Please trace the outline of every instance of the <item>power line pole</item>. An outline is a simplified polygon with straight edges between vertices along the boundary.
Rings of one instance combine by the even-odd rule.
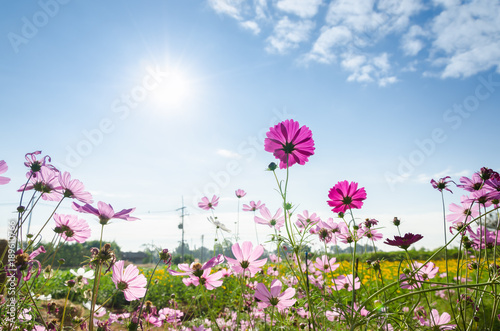
[[[201,248],[201,261],[199,262],[203,263],[204,262],[203,258],[204,246],[204,235],[202,235],[201,238],[202,243]]]
[[[177,209],[177,210],[181,210],[181,223],[180,227],[182,231],[182,235],[181,250],[181,262],[184,262],[184,217],[188,215],[186,214],[185,213],[185,209],[188,208],[184,206],[183,197],[182,198],[182,207]]]

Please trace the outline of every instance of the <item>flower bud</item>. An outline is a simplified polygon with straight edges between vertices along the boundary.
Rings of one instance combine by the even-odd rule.
[[[276,170],[277,166],[277,164],[273,162],[271,162],[268,166],[268,170],[271,171],[272,171]]]

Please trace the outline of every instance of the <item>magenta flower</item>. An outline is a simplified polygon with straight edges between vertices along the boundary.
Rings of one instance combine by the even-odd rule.
[[[311,130],[305,126],[299,127],[299,123],[292,120],[286,120],[270,128],[266,135],[265,144],[265,150],[272,153],[275,157],[275,158],[280,160],[280,168],[283,169],[290,167],[296,163],[303,165],[308,161],[309,156],[313,155],[315,148]]]
[[[266,286],[262,283],[257,284],[255,294],[255,298],[259,300],[258,305],[260,309],[266,308],[270,306],[273,306],[277,308],[279,312],[281,312],[290,307],[297,301],[291,298],[295,295],[295,289],[291,288],[286,289],[283,293],[281,293],[282,287],[281,281],[274,279],[271,284],[269,292]]]
[[[72,180],[69,172],[59,173],[58,179],[61,189],[63,196],[79,200],[83,203],[89,203],[89,204],[93,203],[92,195],[86,191],[82,182],[76,179]]]
[[[80,219],[75,215],[66,215],[54,213],[54,219],[56,223],[56,227],[54,231],[59,234],[67,241],[75,241],[79,243],[84,243],[91,235],[91,230],[88,224],[84,219]]]
[[[309,213],[307,210],[303,210],[303,215],[299,214],[297,216],[298,220],[296,222],[297,227],[300,229],[304,228],[310,225],[314,225],[318,223],[321,220],[320,217],[316,215],[316,213],[309,215]]]
[[[249,205],[244,204],[242,208],[244,212],[245,211],[255,211],[260,209],[266,205],[262,203],[261,203],[260,199],[257,203],[253,201],[251,201]]]
[[[204,285],[207,290],[212,290],[217,287],[221,286],[223,282],[224,281],[220,280],[223,276],[223,272],[221,271],[216,272],[212,274],[210,274],[212,269],[208,268],[210,269],[205,269],[202,274],[198,277],[194,276],[190,276],[193,285],[196,286],[200,285],[200,283],[203,287]]]
[[[423,277],[419,274],[413,274],[409,275],[405,274],[401,274],[400,277],[400,287],[404,289],[417,289],[421,287],[424,281]]]
[[[353,278],[352,274],[350,274],[346,276],[342,275],[338,276],[334,281],[334,289],[337,290],[345,289],[349,291],[353,291],[353,287],[356,290],[360,288],[361,284],[358,277],[355,278],[353,283]]]
[[[61,188],[58,178],[58,171],[53,169],[46,166],[42,166],[36,176],[32,176],[29,172],[27,175],[30,181],[26,184],[21,186],[18,192],[34,189],[42,194],[42,199],[50,201],[60,201],[63,196],[59,192]]]
[[[234,272],[247,276],[247,271],[251,278],[258,272],[260,271],[262,266],[267,262],[267,258],[257,260],[264,252],[263,246],[259,245],[253,249],[253,244],[248,241],[244,241],[241,248],[239,243],[233,244],[232,249],[235,259],[226,256],[228,263],[231,267]]]
[[[109,204],[99,201],[97,209],[88,204],[81,206],[74,202],[73,201],[72,208],[79,212],[92,214],[98,217],[100,224],[104,225],[108,223],[112,219],[122,219],[128,221],[134,221],[140,219],[135,217],[129,216],[136,208],[124,209],[119,212],[115,213],[113,207]]]
[[[360,238],[364,237],[363,236],[374,242],[375,241],[382,240],[384,235],[376,230],[369,228],[364,228],[360,227],[357,232],[357,236]]]
[[[284,216],[281,216],[282,210],[281,208],[278,209],[274,216],[272,216],[268,208],[264,206],[260,210],[260,211],[262,218],[257,216],[254,217],[255,222],[259,224],[269,225],[267,226],[272,227],[273,227],[278,230],[285,224],[285,220]]]
[[[441,192],[444,190],[446,190],[452,193],[453,193],[448,187],[449,183],[453,181],[450,180],[450,176],[445,176],[447,177],[440,178],[437,182],[433,179],[432,178],[430,182],[433,187],[434,188]]]
[[[8,166],[4,160],[0,160],[0,174],[2,174],[6,172],[8,170]],[[6,177],[0,176],[0,185],[4,185],[9,183],[11,179]]]
[[[435,277],[439,271],[439,267],[435,266],[436,265],[432,262],[428,262],[427,264],[423,265],[424,264],[418,262],[414,262],[414,268],[417,269],[421,268],[420,269],[417,273],[418,274],[425,280],[427,279],[431,279]]]
[[[449,210],[453,213],[446,216],[446,220],[455,224],[460,223],[458,222],[464,223],[469,222],[479,216],[479,205],[475,204],[476,203],[471,202],[468,196],[465,195],[461,197],[461,206],[453,203],[449,205]]]
[[[393,240],[387,238],[384,242],[385,244],[398,247],[407,250],[413,243],[417,242],[423,238],[423,236],[419,234],[406,233],[403,237],[399,236],[395,236]]]
[[[131,301],[139,299],[143,297],[146,293],[146,289],[147,281],[145,276],[139,273],[139,271],[137,267],[131,264],[124,270],[124,261],[122,260],[116,262],[113,266],[113,274],[112,279],[117,289],[123,292],[126,300]]]
[[[48,164],[51,160],[50,156],[46,155],[42,159],[38,160],[36,156],[41,154],[41,151],[36,151],[32,153],[27,153],[25,156],[26,162],[23,164],[30,169],[28,173],[27,172],[27,177],[33,176],[37,176],[37,174],[41,169],[43,166],[47,167],[52,170],[57,171],[57,169],[52,165]]]
[[[245,196],[247,194],[244,190],[240,189],[239,189],[235,191],[235,195],[236,193],[237,198],[241,198]]]
[[[203,209],[206,210],[214,209],[218,204],[219,199],[220,198],[215,195],[214,194],[210,202],[207,197],[203,197],[201,202],[198,203],[198,206]]]
[[[334,207],[332,211],[336,213],[340,212],[345,213],[346,210],[351,209],[360,209],[363,204],[363,200],[365,200],[367,196],[364,188],[358,189],[358,183],[353,182],[349,183],[345,180],[338,183],[330,189],[328,197],[331,199],[327,201],[329,206]]]
[[[39,276],[41,272],[41,265],[39,261],[35,259],[38,255],[42,253],[46,253],[44,246],[40,246],[39,248],[35,250],[30,254],[26,253],[21,249],[15,252],[14,263],[15,268],[6,268],[7,276],[13,276],[17,277],[18,285],[21,278],[25,281],[27,281],[31,278],[33,274],[32,270],[35,263],[37,269],[35,278]],[[26,271],[26,274],[23,278],[23,271]]]

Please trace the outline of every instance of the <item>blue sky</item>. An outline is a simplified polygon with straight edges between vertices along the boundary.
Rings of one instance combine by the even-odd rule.
[[[215,215],[233,230],[239,204],[233,192],[240,187],[249,193],[240,203],[261,199],[274,211],[281,205],[271,173],[263,171],[274,158],[262,148],[267,128],[290,117],[311,128],[317,149],[306,165],[291,167],[290,198],[300,212],[305,209],[327,218],[333,216],[326,203],[328,190],[340,180],[355,181],[366,188],[368,197],[363,208],[355,213],[356,218],[378,218],[386,236],[397,234],[390,222],[395,215],[403,220],[402,231],[423,233],[422,247],[434,248],[442,242],[442,219],[440,195],[430,187],[429,180],[449,174],[456,180],[485,166],[499,170],[500,158],[496,150],[500,94],[500,4],[496,1],[391,1],[262,0],[156,1],[116,1],[42,0],[30,2],[8,2],[0,14],[0,28],[2,129],[0,133],[1,158],[9,164],[10,185],[0,187],[0,212],[5,220],[11,217],[20,197],[15,191],[25,181],[24,154],[38,150],[51,156],[54,164],[81,180],[97,201],[109,202],[116,209],[136,207],[137,223],[114,222],[106,228],[105,239],[117,241],[125,249],[138,250],[144,242],[172,248],[180,241],[179,210],[183,196],[188,214],[185,227],[187,244],[199,246],[202,233],[207,247],[213,243],[214,230],[205,218],[210,215],[195,206],[202,196],[216,194],[222,197]],[[256,241],[252,214],[240,213],[241,238]],[[46,203],[32,216],[33,229],[39,227],[50,212],[51,204]],[[92,217],[86,217],[93,230],[93,237],[98,238],[99,225]],[[263,242],[270,229],[259,225],[259,241]],[[462,193],[457,188],[446,202],[458,202]],[[59,212],[72,213],[67,202]]]

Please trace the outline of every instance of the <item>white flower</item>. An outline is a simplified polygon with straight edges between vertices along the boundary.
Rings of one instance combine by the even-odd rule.
[[[52,298],[51,294],[46,295],[48,296],[43,295],[39,295],[37,298],[38,300],[47,301],[51,300]]]
[[[77,279],[79,282],[80,280],[84,283],[82,284],[88,284],[87,278],[88,279],[94,279],[94,270],[85,271],[85,269],[84,268],[80,268],[76,270],[76,273],[74,269],[70,269],[70,271]]]
[[[217,228],[229,233],[231,232],[224,224],[216,220],[217,218],[214,219],[213,217],[208,217],[208,220],[217,227]]]

